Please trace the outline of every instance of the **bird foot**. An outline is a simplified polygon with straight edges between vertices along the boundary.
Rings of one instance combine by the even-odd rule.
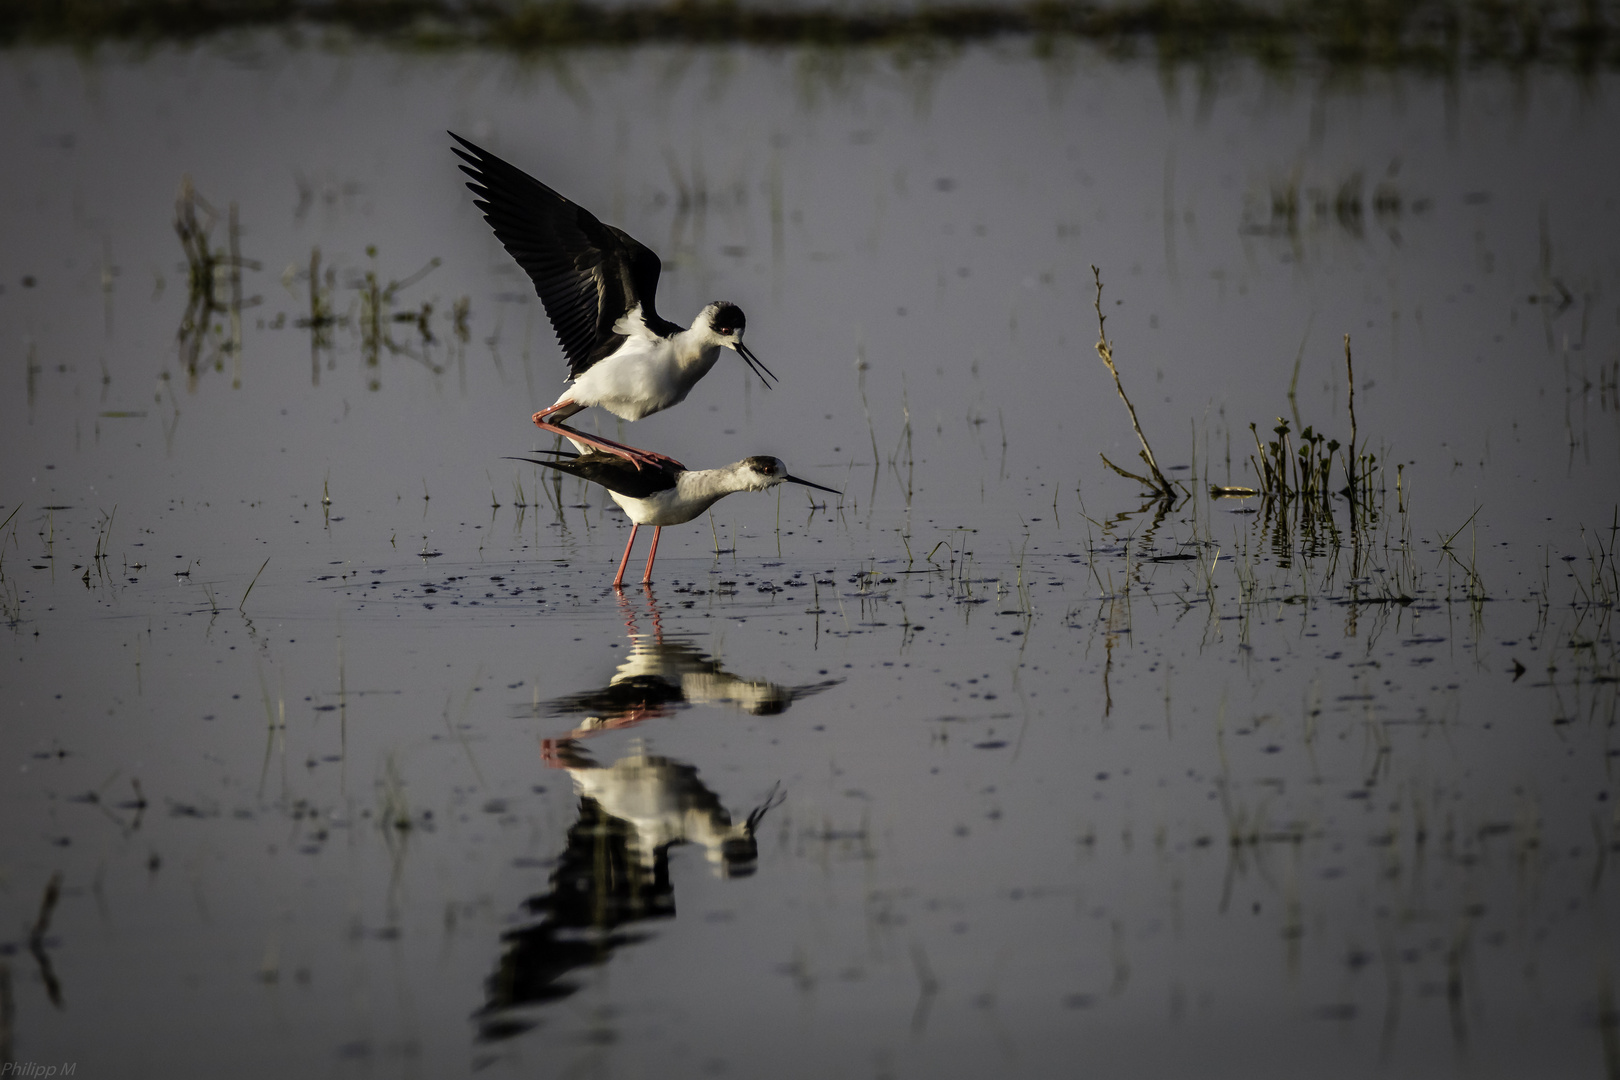
[[[546,417],[551,409],[533,414],[531,420],[543,430],[551,431],[568,439],[578,445],[582,445],[626,459],[637,467],[638,471],[644,467],[686,469],[681,462],[665,454],[635,448],[596,436],[589,435],[550,421]]]
[[[670,456],[658,452],[633,450],[627,456],[632,460],[662,468],[667,468],[671,467],[684,470],[685,466],[679,461]]]
[[[625,459],[636,465],[638,470],[645,466],[660,469],[674,468],[684,470],[685,466],[674,458],[658,452],[642,450],[613,443],[600,443],[593,441],[589,445],[598,446],[605,452]]]

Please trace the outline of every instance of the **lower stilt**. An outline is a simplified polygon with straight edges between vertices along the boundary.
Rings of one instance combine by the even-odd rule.
[[[656,554],[659,540],[661,533],[661,526],[655,526],[654,536],[652,542],[648,560],[642,581],[643,586],[651,583],[651,572]]]

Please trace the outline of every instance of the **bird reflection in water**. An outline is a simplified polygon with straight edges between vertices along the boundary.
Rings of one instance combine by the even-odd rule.
[[[693,637],[665,633],[656,601],[647,589],[647,604],[652,633],[643,633],[638,624],[638,613],[626,597],[619,598],[631,641],[629,652],[606,687],[535,703],[522,711],[522,715],[576,718],[574,729],[563,738],[581,738],[600,731],[631,726],[649,718],[666,717],[689,705],[706,705],[733,708],[755,716],[776,715],[785,711],[795,702],[839,684],[839,679],[801,685],[787,685],[736,676],[696,646]]]
[[[776,789],[741,822],[736,822],[690,764],[647,752],[639,745],[609,767],[596,764],[573,739],[554,742],[548,764],[569,770],[579,794],[579,818],[569,830],[566,847],[550,877],[550,891],[531,898],[524,905],[533,922],[504,932],[498,969],[486,981],[486,1002],[476,1015],[482,1040],[512,1038],[539,1023],[520,1010],[565,998],[581,988],[581,982],[570,977],[576,970],[607,962],[618,948],[644,940],[649,935],[632,928],[638,923],[674,917],[676,909],[670,874],[670,849],[681,843],[700,843],[720,877],[734,878],[753,874],[757,859],[756,829],[766,813],[783,799]]]
[[[528,1009],[567,997],[582,987],[574,972],[607,962],[617,949],[648,937],[636,924],[675,917],[675,902],[669,867],[671,848],[684,843],[700,844],[719,877],[734,878],[753,874],[757,861],[756,831],[763,817],[784,798],[776,788],[738,823],[691,764],[648,752],[638,739],[626,755],[606,767],[595,762],[580,741],[597,732],[629,726],[693,703],[729,705],[755,715],[779,714],[797,699],[830,687],[839,680],[795,688],[733,676],[687,640],[666,637],[649,589],[652,634],[640,632],[636,612],[624,604],[633,647],[610,684],[599,690],[563,697],[535,706],[545,715],[579,718],[569,735],[542,740],[542,757],[548,767],[568,770],[579,796],[578,819],[568,831],[567,845],[550,876],[550,890],[524,903],[530,922],[503,933],[499,966],[486,982],[486,1003],[475,1016],[481,1039],[495,1041],[519,1035],[540,1023]]]

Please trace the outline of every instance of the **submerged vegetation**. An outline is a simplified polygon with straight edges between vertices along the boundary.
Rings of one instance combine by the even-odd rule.
[[[1110,470],[1143,485],[1141,508],[1090,523],[1102,532],[1087,542],[1096,603],[1070,606],[1062,624],[1102,639],[1105,715],[1112,711],[1113,648],[1133,633],[1132,597],[1156,606],[1172,596],[1182,613],[1205,609],[1204,646],[1227,639],[1225,623],[1233,619],[1238,654],[1249,660],[1259,626],[1290,620],[1307,628],[1328,611],[1342,610],[1342,637],[1362,640],[1359,663],[1370,662],[1381,642],[1398,641],[1402,649],[1431,646],[1459,632],[1465,649],[1478,653],[1487,643],[1485,605],[1493,600],[1535,604],[1534,628],[1502,643],[1545,654],[1541,676],[1550,687],[1561,667],[1578,703],[1560,705],[1560,725],[1580,711],[1612,727],[1615,703],[1611,688],[1620,669],[1612,623],[1620,589],[1614,556],[1620,511],[1611,507],[1608,526],[1581,529],[1585,556],[1563,555],[1568,591],[1560,601],[1549,548],[1542,548],[1541,579],[1528,593],[1489,588],[1480,570],[1479,506],[1463,520],[1418,536],[1413,523],[1410,477],[1400,462],[1389,472],[1388,452],[1374,453],[1356,425],[1354,358],[1348,333],[1343,337],[1348,429],[1333,437],[1320,427],[1279,416],[1269,429],[1248,423],[1255,449],[1246,459],[1254,487],[1211,482],[1209,456],[1193,466],[1193,485],[1165,480],[1123,386],[1111,343],[1102,332],[1101,276],[1095,267],[1100,339],[1096,347],[1126,408],[1150,475],[1133,474],[1104,457]],[[1216,536],[1214,508],[1241,502],[1234,533],[1224,540]],[[1453,631],[1418,630],[1420,621],[1438,615]],[[1217,568],[1223,561],[1231,568],[1236,594],[1229,594]],[[1387,732],[1374,724],[1381,759],[1389,753]],[[1531,669],[1515,655],[1510,671],[1515,682]],[[1233,846],[1253,831],[1233,825]],[[1191,534],[1162,539],[1164,529]]]
[[[425,300],[413,309],[397,311],[401,293],[431,274],[442,262],[436,257],[405,278],[384,281],[376,266],[377,247],[366,247],[371,264],[360,276],[352,275],[346,287],[358,296],[345,312],[335,307],[338,273],[330,264],[323,270],[319,246],[312,249],[307,272],[289,266],[281,281],[290,291],[301,281],[307,283],[308,315],[293,319],[292,326],[310,333],[311,383],[319,385],[323,353],[332,367],[333,328],[348,327],[358,329],[360,349],[367,369],[379,368],[382,353],[411,358],[438,375],[446,370],[451,357],[462,357],[469,338],[470,298],[456,299],[448,316],[450,344],[443,359],[435,359],[434,348],[443,344],[433,331],[434,304]],[[241,257],[237,203],[229,204],[226,248],[214,247],[211,232],[221,216],[185,177],[177,200],[174,226],[184,252],[188,300],[176,335],[188,388],[195,389],[199,375],[207,368],[223,372],[225,355],[233,357],[233,387],[241,388],[243,345],[242,311],[262,303],[262,296],[243,297],[243,270],[261,271],[261,262]],[[395,339],[391,329],[397,324],[415,330],[416,343]],[[259,328],[281,329],[288,323],[284,314],[268,323],[260,319]],[[380,390],[380,376],[374,370],[368,377],[368,390]]]
[[[1347,446],[1306,425],[1297,433],[1297,446],[1288,419],[1278,416],[1271,441],[1262,441],[1256,423],[1248,424],[1256,445],[1256,455],[1248,459],[1259,480],[1259,489],[1212,486],[1212,495],[1221,496],[1260,494],[1285,503],[1293,499],[1319,508],[1330,517],[1330,501],[1334,493],[1344,496],[1354,506],[1365,506],[1372,497],[1380,475],[1379,457],[1358,441],[1354,405],[1354,373],[1350,334],[1344,337],[1350,432]],[[1335,492],[1333,485],[1333,467],[1336,460],[1341,467],[1344,485]]]
[[[1420,564],[1401,467],[1396,467],[1393,508],[1383,463],[1359,435],[1354,408],[1354,369],[1350,335],[1344,335],[1345,374],[1349,386],[1347,439],[1343,443],[1310,425],[1278,416],[1267,440],[1256,422],[1248,424],[1256,449],[1247,459],[1255,487],[1211,482],[1207,457],[1201,489],[1165,480],[1123,387],[1106,335],[1096,346],[1128,411],[1152,477],[1131,473],[1103,456],[1103,462],[1116,473],[1142,484],[1147,501],[1138,512],[1121,514],[1101,524],[1103,541],[1088,546],[1093,557],[1124,557],[1124,581],[1104,580],[1093,567],[1104,609],[1095,619],[1111,633],[1130,624],[1127,598],[1133,589],[1144,596],[1165,590],[1151,581],[1152,568],[1163,563],[1190,563],[1191,576],[1170,590],[1184,609],[1207,604],[1212,636],[1219,637],[1219,619],[1238,618],[1239,643],[1248,643],[1250,623],[1258,616],[1276,617],[1281,605],[1301,605],[1306,611],[1323,602],[1347,607],[1346,636],[1356,637],[1357,610],[1368,605],[1378,612],[1420,604],[1426,611],[1458,599],[1471,605],[1477,629],[1481,604],[1490,599],[1471,548],[1464,558],[1453,544],[1475,521],[1478,511],[1437,545],[1448,570],[1444,584],[1429,585],[1434,574]],[[1212,531],[1215,504],[1254,500],[1251,523],[1238,529],[1225,553]],[[1168,551],[1160,549],[1157,532],[1177,512],[1187,512],[1193,535]],[[1232,568],[1237,584],[1236,606],[1221,603],[1215,569],[1224,558]],[[1088,622],[1078,609],[1070,609],[1064,622],[1077,628]],[[1102,324],[1100,272],[1095,268],[1100,333]],[[1149,523],[1139,529],[1135,519],[1151,512]],[[1277,573],[1262,569],[1268,561]]]
[[[257,261],[242,258],[239,251],[240,231],[236,204],[229,204],[227,248],[214,248],[211,234],[221,215],[195,191],[189,175],[183,179],[177,200],[174,226],[186,257],[188,300],[177,335],[189,383],[194,384],[201,369],[208,365],[221,372],[227,352],[236,360],[233,385],[240,387],[240,361],[242,345],[241,311],[258,303],[258,298],[243,301],[241,270],[261,268]],[[207,362],[203,359],[203,348],[210,338],[211,321],[216,314],[228,318],[228,332],[223,325],[215,329],[216,346]]]
[[[933,42],[957,43],[1023,35],[1043,44],[1066,38],[1090,41],[1117,55],[1154,54],[1171,61],[1201,61],[1247,55],[1274,69],[1307,63],[1448,71],[1470,66],[1554,66],[1593,71],[1620,65],[1620,15],[1609,0],[1420,0],[1409,5],[1371,0],[1330,0],[1321,3],[1253,0],[1160,0],[1115,4],[1054,0],[1003,3],[967,2],[857,7],[834,5],[781,7],[724,0],[606,5],[567,0],[213,0],[15,0],[0,7],[0,45],[67,44],[85,49],[109,43],[185,42],[224,32],[269,28],[346,34],[411,48],[493,48],[522,52],[582,46],[624,46],[665,42],[843,46],[881,46]]]

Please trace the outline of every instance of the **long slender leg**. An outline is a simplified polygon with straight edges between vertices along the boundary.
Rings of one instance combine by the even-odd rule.
[[[661,526],[655,526],[655,530],[650,552],[642,582],[644,586],[651,582],[651,572],[658,545],[661,532]]]
[[[661,453],[634,448],[599,436],[588,435],[559,423],[551,422],[545,418],[556,411],[567,410],[565,417],[579,410],[578,404],[570,400],[564,400],[533,414],[532,422],[540,428],[629,460],[640,468],[645,465],[658,466],[671,465],[684,468],[679,461]]]
[[[632,530],[618,568],[616,576],[611,586],[617,589],[621,586],[624,572],[639,526],[640,525],[632,523]]]

